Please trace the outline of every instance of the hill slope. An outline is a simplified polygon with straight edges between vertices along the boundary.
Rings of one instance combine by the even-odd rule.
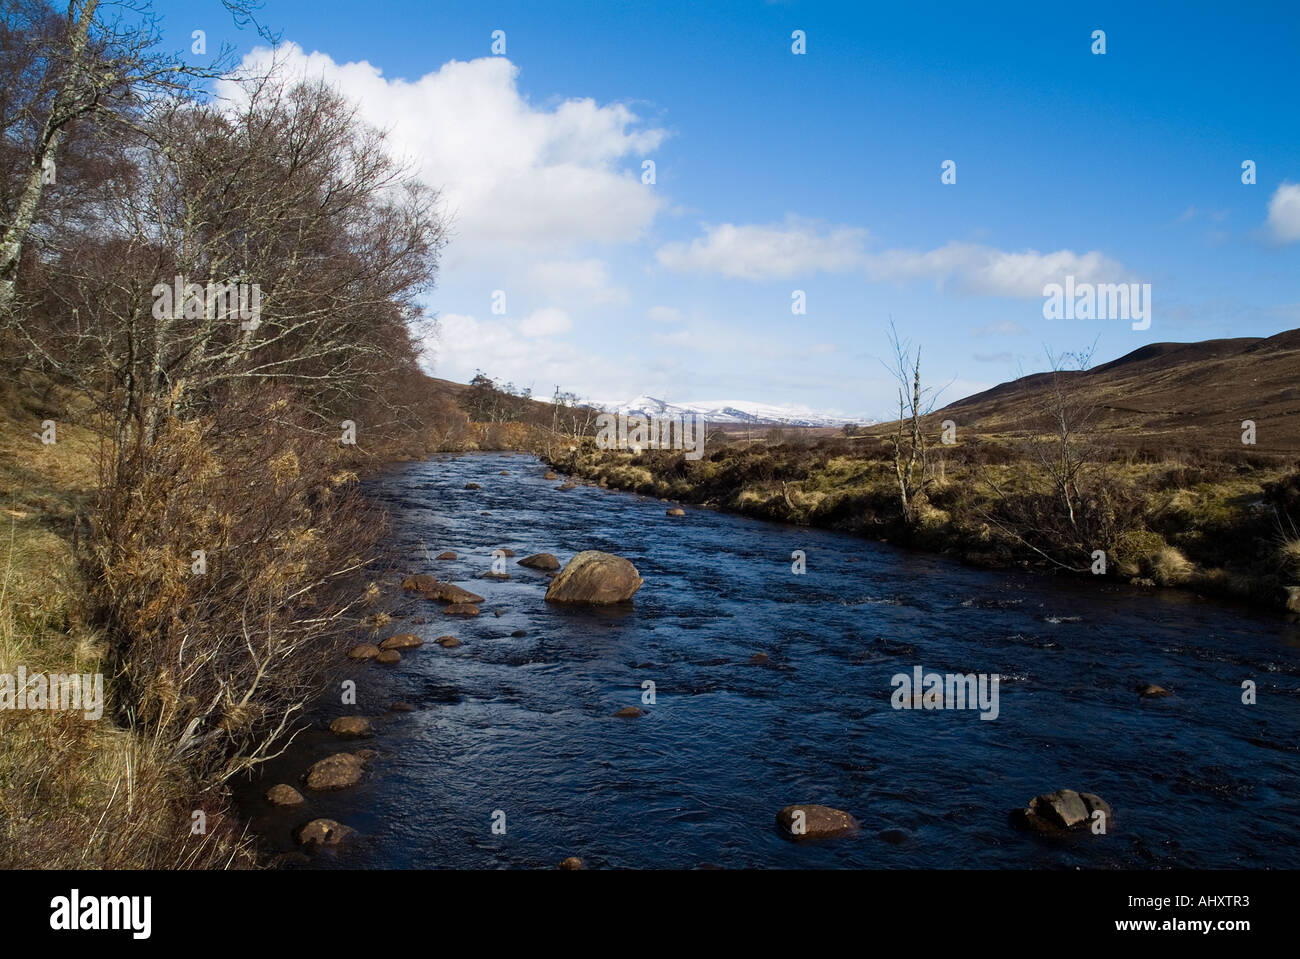
[[[1096,425],[1125,446],[1158,441],[1165,446],[1241,450],[1242,421],[1251,420],[1256,423],[1258,452],[1300,453],[1300,329],[1265,338],[1248,337],[1189,343],[1153,343],[1089,371],[1061,373],[1062,379],[1098,408]],[[955,402],[931,415],[983,433],[1019,433],[1031,428],[1051,380],[1051,374],[1036,373]]]

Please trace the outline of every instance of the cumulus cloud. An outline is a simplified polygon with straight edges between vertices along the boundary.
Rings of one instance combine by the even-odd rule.
[[[528,270],[527,281],[532,291],[548,300],[595,305],[625,301],[628,297],[628,290],[612,282],[607,264],[602,260],[595,258],[585,259],[551,260],[537,262]]]
[[[505,57],[486,57],[465,62],[453,60],[414,81],[384,77],[380,69],[365,61],[339,64],[323,52],[306,53],[297,44],[286,44],[276,53],[261,47],[246,56],[241,67],[252,72],[266,69],[275,58],[293,75],[323,79],[358,104],[361,118],[388,132],[393,152],[412,163],[424,181],[442,190],[448,211],[454,215],[455,241],[448,254],[463,259],[494,256],[503,247],[552,253],[588,242],[629,242],[638,239],[660,210],[663,201],[640,181],[638,173],[620,166],[657,148],[667,132],[644,124],[627,106],[616,103],[600,105],[590,98],[568,99],[551,108],[534,107],[518,89],[519,68]],[[233,84],[225,83],[219,92],[235,96]]]
[[[662,265],[676,272],[701,272],[751,280],[782,279],[814,272],[841,272],[853,269],[862,263],[867,230],[847,227],[825,228],[814,222],[790,217],[784,224],[760,225],[706,224],[704,236],[688,243],[669,243],[659,249],[655,255]]]
[[[572,327],[572,323],[567,313],[561,309],[550,307],[532,312],[519,323],[519,330],[522,335],[528,337],[541,337],[558,335],[569,331]]]
[[[1037,251],[1009,252],[985,245],[953,242],[929,251],[893,250],[872,256],[867,266],[868,277],[880,281],[928,278],[943,286],[951,285],[956,292],[1015,298],[1041,298],[1045,284],[1063,282],[1066,276],[1073,276],[1076,282],[1125,282],[1131,273],[1117,262],[1095,251],[1080,254],[1070,250],[1041,253]]]
[[[1131,276],[1121,264],[1095,251],[1079,253],[1066,249],[1043,253],[1033,250],[1012,252],[981,244],[953,242],[931,250],[891,249],[867,252],[867,230],[843,226],[831,227],[792,217],[780,225],[706,225],[704,235],[686,243],[668,243],[656,252],[659,263],[674,271],[708,273],[750,280],[785,279],[813,272],[840,272],[863,271],[869,279],[879,282],[930,279],[959,293],[1020,298],[1042,297],[1044,286],[1072,274],[1077,282],[1122,282]]]
[[[1267,225],[1274,239],[1284,243],[1294,242],[1300,239],[1300,183],[1283,182],[1274,193],[1269,202]]]

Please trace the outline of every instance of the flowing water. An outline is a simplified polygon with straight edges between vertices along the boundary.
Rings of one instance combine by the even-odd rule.
[[[392,632],[417,632],[427,643],[394,666],[358,666],[358,705],[326,713],[378,715],[377,736],[361,744],[310,733],[243,798],[257,829],[277,844],[314,816],[329,816],[358,830],[356,842],[313,863],[341,867],[549,867],[574,854],[593,867],[665,868],[722,867],[1300,867],[1300,629],[1280,615],[1204,600],[1185,593],[980,570],[843,534],[788,527],[695,508],[674,520],[657,499],[583,486],[562,493],[530,456],[480,454],[402,465],[370,485],[389,510],[406,567],[455,581],[487,598],[477,619],[453,618],[414,593],[400,602]],[[510,581],[481,580],[497,547],[569,557],[586,548],[630,558],[646,581],[631,604],[618,608],[555,608],[542,601],[549,576],[508,562]],[[1098,793],[1115,808],[1107,834],[1049,841],[1018,833],[1007,815],[1037,794],[1063,787]],[[902,710],[891,707],[892,676],[918,667],[937,672],[1000,675],[997,719],[970,710]],[[325,754],[362,745],[379,751],[363,784],[338,793],[310,794],[297,810],[271,810],[255,796]],[[822,803],[848,810],[865,826],[855,838],[795,843],[777,831],[775,812],[792,803]],[[1134,689],[1145,681],[1166,687],[1172,696],[1145,700]],[[464,644],[448,651],[431,641],[449,632]],[[415,704],[415,713],[385,713],[394,700]],[[806,553],[806,574],[792,573],[794,550]],[[614,718],[616,709],[644,707],[640,719]],[[1256,704],[1242,703],[1245,680],[1256,683]],[[654,683],[654,704],[641,700],[647,679]],[[432,560],[443,549],[459,553],[456,561]]]

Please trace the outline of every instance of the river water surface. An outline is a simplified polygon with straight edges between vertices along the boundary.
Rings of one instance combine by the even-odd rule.
[[[696,508],[672,520],[659,500],[584,486],[562,493],[530,456],[482,454],[401,465],[369,485],[389,511],[407,569],[451,579],[487,598],[476,620],[445,616],[439,604],[412,595],[400,602],[391,632],[417,632],[427,643],[395,665],[357,668],[358,704],[323,716],[361,713],[377,717],[377,736],[361,744],[308,734],[258,789],[332,751],[367,746],[379,752],[363,784],[336,794],[308,794],[306,806],[279,812],[245,796],[256,829],[278,842],[315,816],[329,816],[359,831],[345,852],[315,856],[315,865],[347,867],[550,867],[571,854],[598,868],[789,867],[1299,867],[1300,859],[1300,630],[1285,618],[1180,593],[982,570],[842,534],[787,527]],[[509,582],[481,579],[496,547],[568,558],[584,548],[614,552],[633,561],[646,583],[626,608],[558,609],[542,601],[549,576],[508,562]],[[932,672],[1000,674],[999,716],[987,722],[975,711],[894,710],[890,678],[918,666]],[[1098,793],[1116,810],[1107,835],[1048,841],[1015,832],[1007,815],[1035,795],[1063,787]],[[851,811],[865,826],[859,837],[816,843],[792,843],[773,825],[776,811],[791,803],[823,803]],[[1134,687],[1150,681],[1171,690],[1168,698],[1142,699]],[[464,644],[448,651],[432,641],[449,632]],[[629,704],[647,710],[636,720],[611,715]],[[1245,680],[1256,683],[1258,703],[1242,704]],[[794,550],[806,553],[806,575],[791,570]],[[414,704],[415,713],[386,713],[393,700]],[[655,703],[641,702],[646,680],[654,682]],[[431,559],[445,549],[459,553],[455,562]]]

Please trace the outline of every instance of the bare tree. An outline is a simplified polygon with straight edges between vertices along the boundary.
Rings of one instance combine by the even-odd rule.
[[[938,393],[931,388],[922,388],[920,368],[921,349],[917,345],[914,356],[909,342],[901,339],[891,318],[888,333],[893,356],[887,367],[898,382],[898,401],[899,415],[896,427],[890,436],[900,507],[904,519],[910,526],[916,522],[917,496],[933,483],[928,456],[928,448],[922,424],[923,418],[933,411]]]
[[[1047,476],[1071,527],[1078,529],[1078,512],[1082,498],[1081,484],[1100,459],[1100,450],[1093,436],[1099,407],[1094,398],[1077,382],[1078,375],[1087,371],[1096,347],[1095,341],[1088,349],[1057,354],[1045,347],[1049,368],[1045,387],[1036,401],[1039,422],[1046,427],[1047,442],[1029,441],[1026,449]]]
[[[0,119],[10,171],[5,175],[3,235],[0,239],[0,317],[11,310],[23,247],[35,227],[46,186],[55,179],[60,150],[73,125],[84,118],[137,129],[154,105],[192,94],[197,82],[221,76],[234,62],[234,49],[224,44],[211,61],[199,66],[159,49],[161,33],[158,21],[147,3],[70,0],[63,16],[44,0],[5,0],[0,18],[0,74],[6,83],[0,102]],[[222,0],[238,23],[255,23],[253,0]],[[262,36],[272,38],[259,26]]]

